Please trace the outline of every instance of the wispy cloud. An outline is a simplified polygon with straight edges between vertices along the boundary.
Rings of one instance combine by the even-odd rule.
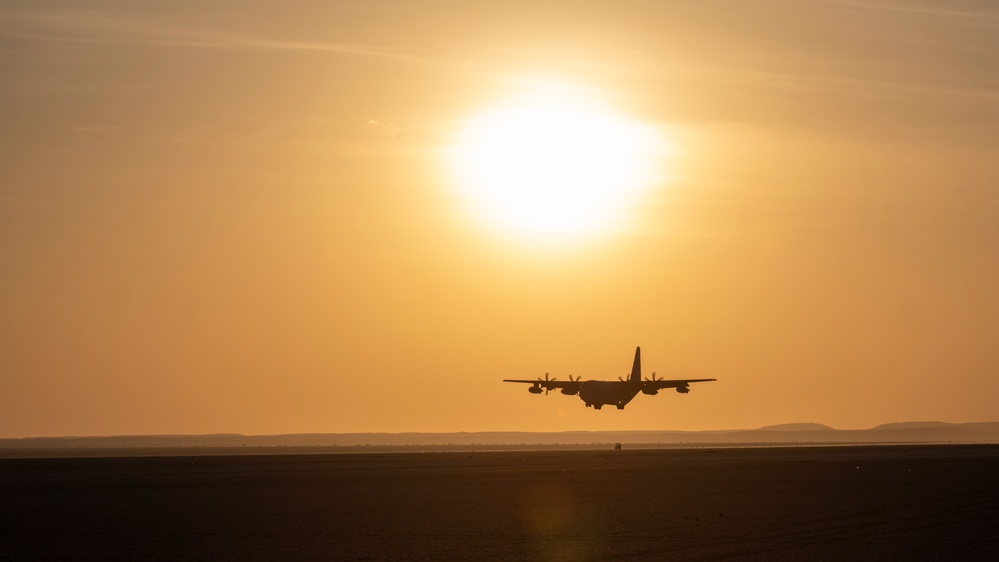
[[[58,11],[10,9],[0,11],[0,37],[18,41],[37,41],[94,45],[164,48],[195,48],[210,49],[307,51],[399,59],[423,63],[439,63],[441,59],[409,50],[395,49],[383,46],[333,42],[299,41],[253,36],[217,30],[175,26],[146,18],[91,11],[62,10]]]
[[[70,128],[75,132],[85,134],[99,134],[112,132],[121,130],[121,127],[109,125],[74,125]]]
[[[984,3],[983,8],[973,9],[942,2],[928,3],[908,0],[902,1],[880,1],[840,0],[820,0],[821,4],[832,7],[857,11],[902,14],[907,14],[917,16],[927,16],[935,18],[949,18],[962,25],[977,27],[999,28],[999,12],[994,4]]]

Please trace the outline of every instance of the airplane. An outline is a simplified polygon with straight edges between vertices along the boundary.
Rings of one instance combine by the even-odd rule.
[[[651,379],[642,379],[641,370],[640,347],[636,347],[632,372],[627,380],[620,377],[618,381],[587,380],[582,382],[581,377],[574,379],[569,375],[569,381],[559,381],[554,378],[549,378],[547,372],[544,379],[530,380],[506,379],[502,382],[525,383],[533,385],[527,390],[533,394],[540,394],[543,389],[545,394],[554,389],[561,389],[561,393],[567,395],[578,395],[586,406],[599,410],[605,405],[612,404],[621,410],[640,392],[647,395],[657,395],[660,389],[673,388],[679,393],[685,394],[689,392],[689,383],[716,381],[718,379],[692,379],[672,380],[656,379],[654,372]]]

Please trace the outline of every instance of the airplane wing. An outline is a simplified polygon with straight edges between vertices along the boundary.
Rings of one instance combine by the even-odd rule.
[[[524,380],[516,379],[504,379],[503,382],[536,384],[543,388],[556,389],[578,387],[582,381],[560,381],[552,379],[547,381],[543,379]]]
[[[673,388],[680,393],[685,393],[689,392],[689,384],[694,383],[716,381],[717,379],[711,378],[709,379],[679,379],[675,380],[657,379],[647,379],[642,381],[642,391],[646,393],[653,393],[659,390],[669,388]]]
[[[546,375],[545,379],[540,378],[531,380],[521,379],[504,379],[503,382],[522,383],[535,385],[533,389],[528,389],[534,392],[539,392],[542,388],[546,391],[558,389],[568,389],[567,394],[572,394],[578,391],[582,381],[578,379],[577,380],[561,381],[554,379],[548,379]]]

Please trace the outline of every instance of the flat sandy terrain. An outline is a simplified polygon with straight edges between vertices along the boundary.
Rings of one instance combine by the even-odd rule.
[[[0,459],[0,558],[13,560],[394,560],[398,559],[597,560],[996,560],[999,555],[999,445],[923,446],[389,454],[40,459]]]

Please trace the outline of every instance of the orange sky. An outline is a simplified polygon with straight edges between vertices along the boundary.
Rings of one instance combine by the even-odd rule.
[[[906,420],[987,421],[999,419],[999,157],[999,10],[977,1],[531,2],[253,2],[49,2],[34,0],[0,6],[0,437],[113,434],[746,428],[785,422],[817,422],[848,429]],[[472,214],[448,178],[443,152],[468,118],[511,97],[527,77],[558,81],[597,91],[624,116],[660,131],[671,141],[665,176],[629,208],[624,227],[558,242],[497,229]],[[577,397],[535,396],[500,379],[551,375],[615,378],[629,370],[634,346],[642,345],[645,371],[669,377],[718,377],[684,395],[639,396],[623,411],[586,409]]]

